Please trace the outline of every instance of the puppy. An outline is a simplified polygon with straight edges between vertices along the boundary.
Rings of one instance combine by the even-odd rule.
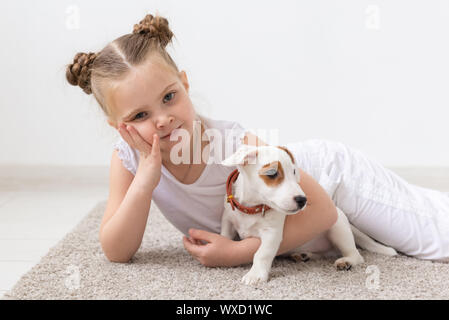
[[[243,144],[233,155],[221,162],[226,166],[238,166],[227,180],[227,194],[225,198],[225,209],[223,213],[221,235],[233,240],[238,233],[240,240],[249,237],[257,237],[261,238],[261,244],[254,256],[252,268],[241,280],[246,284],[253,284],[267,281],[272,262],[278,250],[283,237],[283,232],[285,217],[305,209],[307,202],[307,198],[300,186],[300,175],[291,152],[286,147],[266,146],[255,147]],[[392,256],[397,253],[394,249],[383,245],[375,241],[351,225],[343,212],[337,207],[338,218],[335,224],[326,232],[298,248],[292,256],[295,260],[306,261],[310,258],[320,257],[320,253],[331,251],[334,247],[343,255],[333,263],[338,270],[347,270],[356,265],[365,262],[357,249],[356,244],[360,247],[369,251]]]

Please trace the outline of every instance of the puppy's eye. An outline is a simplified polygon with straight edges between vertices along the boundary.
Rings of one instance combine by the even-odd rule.
[[[277,177],[278,173],[277,171],[270,171],[266,174],[269,178],[273,179]]]
[[[296,173],[295,168],[294,170],[294,176]]]

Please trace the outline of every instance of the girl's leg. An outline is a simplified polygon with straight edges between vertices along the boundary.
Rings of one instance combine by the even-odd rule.
[[[288,148],[294,155],[299,167],[314,177],[330,195],[334,202],[346,215],[351,224],[374,239],[405,254],[423,259],[438,260],[449,260],[449,194],[417,186],[408,182],[376,161],[368,158],[362,153],[341,143],[324,140],[307,140],[309,141],[286,144]]]
[[[449,260],[449,197],[446,193],[420,187],[409,183],[390,170],[375,161],[368,158],[356,150],[346,147],[341,147],[347,163],[343,168],[340,181],[334,195],[336,205],[343,210],[352,224],[362,231],[376,240],[394,248],[402,253],[422,259],[437,260]]]

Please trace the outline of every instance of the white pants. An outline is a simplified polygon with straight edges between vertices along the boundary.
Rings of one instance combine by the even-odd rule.
[[[391,247],[404,254],[422,259],[449,261],[449,194],[442,192],[420,187],[409,183],[393,172],[385,168],[379,163],[369,159],[360,152],[341,143],[322,140],[307,140],[309,141],[290,143],[285,145],[294,155],[300,168],[315,178],[328,193],[336,205],[346,214],[350,222],[360,230],[374,239]]]

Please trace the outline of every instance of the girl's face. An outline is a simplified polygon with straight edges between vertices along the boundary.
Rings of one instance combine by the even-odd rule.
[[[155,132],[160,138],[160,145],[161,153],[167,155],[175,144],[180,141],[170,141],[170,138],[162,138],[177,128],[186,129],[192,137],[193,127],[193,121],[197,117],[188,93],[189,86],[185,72],[181,71],[178,76],[166,67],[157,63],[150,62],[135,69],[124,79],[107,95],[108,103],[113,109],[113,119],[107,122],[116,129],[120,123],[133,126],[147,143],[152,144],[152,137]]]

